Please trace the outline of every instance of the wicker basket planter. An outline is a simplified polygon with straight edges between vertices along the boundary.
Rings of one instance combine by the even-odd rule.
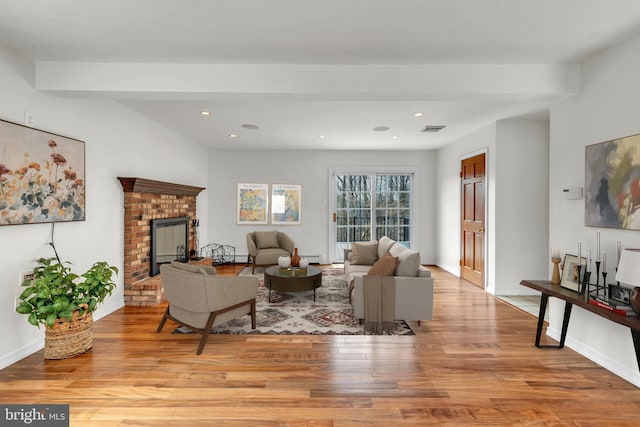
[[[91,312],[86,312],[81,316],[74,316],[72,320],[61,319],[57,319],[52,327],[46,327],[45,332],[45,338],[44,359],[62,359],[74,357],[87,351],[92,348],[92,335],[93,317]]]

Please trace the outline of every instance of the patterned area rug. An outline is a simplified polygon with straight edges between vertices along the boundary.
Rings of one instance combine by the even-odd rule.
[[[264,286],[263,269],[257,267],[254,275],[259,278],[259,286],[257,298],[257,328],[252,330],[249,316],[244,316],[215,327],[211,332],[215,334],[283,334],[306,335],[362,335],[366,334],[358,320],[353,315],[353,308],[349,302],[348,285],[343,274],[342,268],[322,268],[322,286],[316,289],[316,302],[313,301],[313,291],[289,293],[272,291],[271,296],[272,303],[268,303],[268,289]],[[413,331],[405,321],[397,321],[392,335],[414,335]],[[251,268],[245,268],[237,275],[242,276],[251,275]],[[175,333],[191,333],[187,328],[178,328]]]

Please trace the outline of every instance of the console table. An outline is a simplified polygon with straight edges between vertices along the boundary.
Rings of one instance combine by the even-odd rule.
[[[637,362],[640,369],[640,316],[623,316],[593,305],[588,302],[588,296],[578,294],[575,292],[553,284],[549,281],[533,280],[524,280],[519,283],[524,286],[541,292],[541,298],[535,344],[539,348],[554,348],[559,349],[564,347],[565,340],[571,313],[572,306],[576,305],[590,312],[614,322],[630,328],[635,350]],[[540,339],[549,295],[565,301],[563,321],[561,333],[561,337],[559,345],[540,345]]]

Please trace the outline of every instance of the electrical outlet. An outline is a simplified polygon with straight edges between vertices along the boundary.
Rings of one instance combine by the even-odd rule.
[[[27,126],[31,127],[35,127],[36,123],[35,122],[35,118],[34,114],[30,112],[25,110],[24,113],[24,124]]]
[[[30,270],[26,271],[22,271],[20,274],[20,280],[19,284],[21,285],[23,284],[25,280],[32,280],[35,278],[35,274],[33,270]]]

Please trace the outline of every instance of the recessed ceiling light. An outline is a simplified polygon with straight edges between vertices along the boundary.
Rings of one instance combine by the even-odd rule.
[[[377,126],[372,129],[375,131],[386,131],[390,129],[388,126]]]
[[[237,134],[231,133],[227,136],[230,138],[236,138],[237,136]]]
[[[397,135],[393,135],[392,138],[395,139],[399,139],[399,136]]]
[[[325,137],[325,135],[320,135],[318,136],[320,139],[324,139]]]
[[[422,117],[423,115],[423,113],[421,112],[415,112],[413,115],[416,117]]]
[[[259,126],[252,124],[245,124],[241,125],[242,128],[250,130],[255,130],[259,129]]]
[[[199,113],[203,116],[209,116],[212,114],[208,111],[202,111]]]

